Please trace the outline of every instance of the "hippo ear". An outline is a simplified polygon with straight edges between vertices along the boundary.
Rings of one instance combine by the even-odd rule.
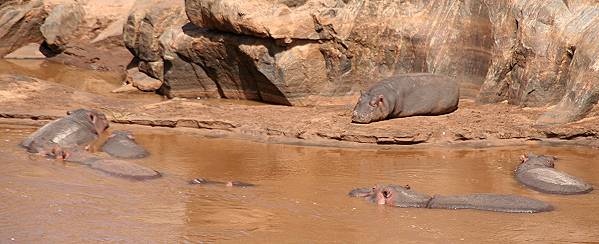
[[[360,90],[360,96],[363,96],[364,93],[363,90]]]
[[[528,156],[523,154],[523,155],[520,156],[520,159],[522,163],[526,162],[528,160]]]

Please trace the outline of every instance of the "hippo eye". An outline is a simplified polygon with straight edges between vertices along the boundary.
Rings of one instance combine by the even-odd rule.
[[[389,191],[383,191],[382,193],[385,198],[389,198],[390,196],[391,195]]]
[[[371,100],[369,103],[370,106],[375,107],[376,107],[377,103],[377,101],[375,100]]]

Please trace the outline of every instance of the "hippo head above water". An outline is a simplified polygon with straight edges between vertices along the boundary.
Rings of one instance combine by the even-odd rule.
[[[352,113],[352,122],[357,123],[362,123],[364,124],[376,121],[384,120],[390,113],[389,109],[388,102],[383,94],[372,94],[370,92],[362,93]]]
[[[520,157],[521,161],[521,164],[515,169],[516,173],[520,173],[534,168],[554,168],[555,162],[557,158],[553,156],[538,155],[531,153],[526,154],[528,155],[523,155]]]
[[[105,131],[109,126],[108,120],[104,114],[99,112],[95,110],[81,109],[76,109],[78,110],[69,111],[68,110],[67,115],[81,119],[85,119],[90,121],[94,128],[95,132],[99,135]]]
[[[431,198],[428,195],[412,191],[408,185],[404,186],[390,184],[383,186],[378,185],[371,188],[359,188],[352,190],[348,196],[365,198],[369,201],[381,205],[387,205],[401,207],[409,207],[422,208],[426,207]]]

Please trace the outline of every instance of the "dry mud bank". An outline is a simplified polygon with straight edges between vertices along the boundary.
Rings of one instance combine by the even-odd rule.
[[[481,105],[467,99],[461,100],[457,111],[447,115],[437,116],[424,116],[396,119],[364,125],[351,123],[350,115],[353,105],[298,107],[282,106],[225,100],[187,99],[177,99],[162,101],[152,101],[136,99],[133,93],[129,99],[90,93],[59,84],[21,76],[2,75],[0,79],[0,123],[22,123],[26,120],[50,120],[63,116],[65,111],[83,107],[97,109],[105,113],[113,123],[160,127],[195,129],[199,132],[207,135],[241,137],[262,140],[321,145],[468,145],[482,145],[491,146],[542,142],[579,144],[597,146],[599,137],[596,112],[592,111],[590,117],[581,121],[558,126],[535,126],[535,121],[542,113],[543,109],[522,108],[503,103]]]

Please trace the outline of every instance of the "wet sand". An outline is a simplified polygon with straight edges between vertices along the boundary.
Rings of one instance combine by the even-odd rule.
[[[152,153],[150,158],[136,162],[162,172],[164,178],[140,182],[126,180],[106,175],[83,166],[28,156],[17,144],[36,128],[4,125],[0,129],[0,165],[0,230],[0,242],[39,243],[124,242],[128,243],[217,242],[272,243],[359,243],[366,242],[419,243],[454,243],[591,242],[599,240],[599,196],[597,191],[577,196],[557,196],[538,193],[519,185],[512,175],[521,154],[529,151],[555,155],[560,158],[556,168],[577,176],[594,185],[599,185],[599,160],[594,149],[582,147],[501,147],[480,149],[446,148],[415,149],[411,148],[362,149],[307,147],[204,137],[190,133],[177,133],[167,129],[132,128],[139,142]],[[352,188],[373,185],[377,183],[409,184],[413,189],[431,194],[460,194],[486,192],[522,195],[549,202],[557,208],[553,212],[536,214],[512,214],[467,210],[405,209],[374,205],[346,195]],[[197,177],[223,181],[236,180],[253,183],[258,187],[244,188],[188,185],[187,180]]]

